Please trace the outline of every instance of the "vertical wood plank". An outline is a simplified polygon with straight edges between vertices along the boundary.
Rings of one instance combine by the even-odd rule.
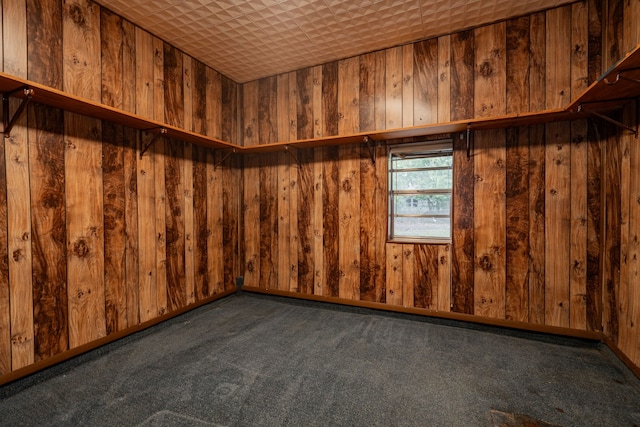
[[[370,131],[375,129],[375,85],[376,81],[375,66],[376,53],[369,53],[360,56],[359,61],[359,93],[358,97],[359,101],[359,130],[362,132]]]
[[[623,55],[624,37],[624,6],[625,0],[610,0],[604,6],[606,19],[602,21],[604,22],[603,47],[603,66],[605,70],[614,65]]]
[[[297,123],[297,132],[296,139],[308,139],[313,138],[313,88],[311,70],[309,67],[296,72],[296,77],[297,99],[296,103]]]
[[[438,122],[439,105],[438,74],[439,59],[438,44],[438,39],[433,39],[422,41],[415,43],[413,53],[414,88],[413,99],[413,105],[414,121],[411,125],[424,125]],[[448,59],[442,66],[443,79],[448,80]],[[447,107],[447,113],[450,111]]]
[[[386,51],[381,50],[374,53],[375,57],[375,61],[374,65],[375,71],[375,110],[374,117],[376,130],[381,130],[386,128]]]
[[[170,139],[167,145],[167,153],[164,173],[166,181],[165,191],[166,195],[165,216],[166,232],[166,267],[167,311],[175,311],[185,306],[187,299],[185,279],[185,219],[184,176],[184,142]]]
[[[123,144],[124,151],[123,156],[125,193],[124,198],[125,244],[125,274],[127,311],[127,326],[131,327],[140,323],[139,312],[139,262],[140,256],[138,242],[139,235],[138,218],[138,192],[136,163],[138,132],[129,128],[125,128]]]
[[[347,59],[338,62],[338,135],[347,135],[359,132],[359,63],[358,57]]]
[[[313,174],[313,161],[314,155],[312,149],[298,151],[297,190],[297,219],[298,227],[297,231],[298,237],[298,276],[297,291],[303,293],[312,293],[314,289],[314,268],[313,247],[314,243],[313,234],[313,226],[312,222],[314,214],[314,208],[313,203],[315,199],[314,181]]]
[[[597,129],[593,126],[589,126],[587,136],[589,142],[587,146],[587,169],[586,173],[587,209],[587,220],[586,287],[586,304],[587,330],[601,331],[602,325],[602,295],[601,247],[602,243],[601,220],[603,214],[602,197],[602,184],[603,176],[602,169],[603,165],[602,142],[600,136],[596,134]]]
[[[569,327],[569,279],[571,214],[570,177],[571,159],[569,141],[570,136],[568,123],[554,123],[546,125],[545,189],[546,187],[545,209],[545,324],[554,326]]]
[[[570,328],[587,330],[587,291],[586,287],[587,251],[587,121],[573,121],[571,125],[571,207],[570,266]],[[571,64],[571,99],[575,100],[588,87],[588,12],[586,3],[574,3],[571,8],[572,16],[571,43],[572,47]]]
[[[140,157],[139,153],[150,138],[145,132],[138,136],[139,145],[136,155],[136,172],[138,196],[138,218],[139,278],[139,321],[143,322],[156,317],[158,313],[157,297],[156,234],[155,189],[155,171],[153,150],[149,150],[144,156]],[[150,34],[136,27],[135,33],[136,45],[136,72],[135,76],[136,98],[136,113],[145,117],[153,118],[154,88],[154,62],[153,39]]]
[[[67,215],[68,288],[69,302],[69,346],[73,348],[105,336],[106,332],[105,316],[104,262],[103,195],[101,131],[101,121],[70,113],[65,113],[66,150],[65,155],[65,191]],[[63,78],[65,91],[95,101],[100,101],[100,11],[98,5],[87,1],[69,1],[63,4],[63,51],[65,60]]]
[[[135,30],[136,28],[130,21],[122,20],[123,44],[123,87],[128,89],[123,91],[123,108],[125,111],[135,113],[136,105],[136,92],[135,88],[136,68],[136,41]]]
[[[313,93],[312,97],[313,101],[312,109],[313,113],[313,130],[314,138],[318,138],[323,136],[324,125],[323,121],[324,117],[322,113],[323,104],[322,95],[323,90],[322,85],[323,80],[322,73],[323,65],[313,66],[311,71],[313,88]]]
[[[8,374],[11,370],[12,364],[12,357],[11,352],[12,348],[11,335],[10,292],[8,257],[7,234],[7,199],[5,146],[6,142],[4,138],[0,142],[0,375]],[[34,299],[34,308],[38,306],[38,300]],[[36,330],[33,335],[37,340],[38,334],[38,330]],[[34,313],[35,320],[39,319]]]
[[[416,292],[419,295],[425,291],[426,283],[423,282],[418,284],[415,277],[416,263],[416,253],[419,249],[418,245],[404,244],[402,246],[402,303],[403,307],[414,307],[414,300]],[[424,275],[424,271],[419,271],[419,275]]]
[[[375,251],[376,257],[374,266],[375,272],[375,286],[374,301],[384,303],[386,299],[386,277],[387,255],[387,242],[388,184],[388,153],[387,148],[384,144],[380,144],[375,147],[376,153],[376,162],[375,167],[376,173],[375,192],[377,201],[375,209],[375,219],[374,223],[375,233]]]
[[[186,304],[192,304],[195,300],[195,234],[193,186],[193,154],[194,145],[186,143],[184,147],[184,169],[183,173],[184,181],[184,225],[185,247],[185,282]],[[190,56],[183,54],[183,66],[182,77],[183,83],[184,129],[191,131],[193,130],[193,62]]]
[[[451,109],[450,120],[461,120],[473,117],[474,110],[474,33],[472,30],[451,34]]]
[[[325,296],[339,297],[340,266],[339,259],[340,246],[338,240],[340,219],[338,211],[334,206],[339,206],[339,169],[338,165],[339,153],[338,147],[325,147],[323,155],[323,164],[324,166],[322,192],[323,190],[323,220],[324,252],[323,257],[325,269]]]
[[[260,271],[259,254],[259,219],[260,207],[259,158],[255,155],[245,155],[244,160],[244,199],[243,203],[244,219],[244,241],[245,263],[244,276],[246,285],[255,287],[259,286]],[[253,146],[258,144],[258,112],[257,108],[258,102],[258,81],[253,81],[243,85],[244,107],[244,131],[243,140],[244,146]]]
[[[323,81],[322,85],[323,121],[324,126],[323,135],[328,136],[338,135],[338,123],[339,119],[338,100],[338,62],[334,61],[323,65],[322,75]]]
[[[164,315],[167,311],[167,263],[166,240],[166,197],[165,174],[165,149],[166,143],[165,138],[159,138],[154,144],[153,148],[154,164],[155,211],[156,217],[155,226],[156,246],[156,261],[157,305],[158,315]],[[158,121],[165,122],[165,116],[164,42],[156,37],[152,37],[153,51],[153,80],[154,84],[153,99],[153,118]]]
[[[127,293],[124,268],[125,258],[124,188],[123,149],[123,127],[106,121],[102,123],[103,157],[103,183],[105,248],[104,246],[105,267],[106,331],[109,334],[127,327]],[[122,19],[109,11],[101,8],[101,18],[102,92],[102,103],[117,108],[123,108],[123,44]]]
[[[401,306],[403,302],[402,286],[403,282],[403,244],[388,244],[387,247],[386,270],[386,303],[392,305]]]
[[[193,109],[192,128],[195,133],[206,135],[207,133],[207,99],[206,95],[207,85],[206,66],[200,61],[193,59],[192,62],[192,95]]]
[[[414,44],[406,44],[402,46],[402,65],[403,69],[402,74],[402,127],[409,127],[414,125],[414,80],[413,76],[414,72],[413,67],[413,50]]]
[[[233,288],[236,279],[240,275],[239,241],[240,237],[239,232],[240,198],[243,190],[242,185],[242,170],[239,156],[231,156],[222,166],[222,217],[223,221],[222,228],[223,250],[223,289]],[[226,77],[222,77],[222,139],[226,141],[233,141],[238,144],[238,112],[239,94],[238,85]]]
[[[509,20],[506,24],[506,113],[511,114],[525,112],[529,111],[530,98],[529,96],[530,84],[529,80],[530,58],[530,16],[524,16],[519,18]]]
[[[222,84],[221,75],[216,71],[206,66],[206,99],[207,135],[214,138],[221,138],[222,126],[222,111],[221,100],[222,96],[221,92],[222,88]]]
[[[289,153],[285,152],[279,155],[276,172],[277,176],[277,209],[278,227],[277,245],[279,249],[277,253],[277,289],[289,291],[291,270],[290,265],[291,242],[290,211],[297,206],[291,206],[290,191],[290,185],[291,161]],[[287,141],[289,137],[289,75],[280,73],[277,77],[277,93],[276,98],[277,106],[277,141]]]
[[[298,211],[297,206],[299,197],[298,186],[298,170],[290,158],[290,203],[291,207],[290,212],[290,222],[289,227],[291,240],[290,241],[290,281],[289,290],[294,291],[298,290],[299,275],[298,272],[299,254]],[[297,119],[298,97],[297,72],[288,72],[289,84],[289,140],[296,140],[298,130]],[[325,75],[323,69],[323,81]]]
[[[491,210],[478,209],[474,211],[474,225],[475,229],[474,244],[475,263],[474,280],[474,311],[476,315],[497,318],[505,318],[505,267],[506,263],[505,252],[506,210],[505,189],[506,163],[505,134],[504,130],[476,132],[474,136],[475,152],[474,171],[475,175],[474,206],[492,206]]]
[[[193,188],[194,210],[194,237],[195,241],[194,248],[195,281],[194,285],[196,300],[200,300],[204,299],[210,295],[208,275],[208,239],[210,232],[207,221],[207,148],[200,146],[194,146],[193,153]]]
[[[376,165],[371,157],[370,149],[367,145],[363,145],[360,149],[360,193],[359,197],[360,215],[361,220],[360,225],[360,299],[366,301],[376,301],[376,284],[375,280],[376,268],[376,238],[377,240],[375,223],[377,210],[376,205],[384,195],[379,196],[376,191]],[[383,215],[383,212],[378,212],[377,215]]]
[[[507,129],[506,152],[506,304],[505,319],[528,323],[529,317],[529,232],[530,228],[529,213],[529,133],[527,128],[519,128],[517,129]],[[516,104],[522,105],[520,102],[516,100]]]
[[[63,63],[62,48],[62,4],[57,0],[38,0],[27,2],[26,8],[27,26],[26,31],[28,52],[27,79],[57,89],[62,89],[62,67]],[[15,42],[18,33],[13,32],[10,37]],[[6,2],[4,13],[7,14],[7,5],[11,4]],[[13,25],[20,22],[14,22]]]
[[[62,110],[36,105],[28,110],[28,120],[31,125],[28,130],[29,150],[29,176],[31,192],[31,227],[35,361],[45,359],[68,349],[68,314],[65,227],[64,182],[64,120]],[[60,2],[48,0],[27,3],[28,79],[59,89],[62,87],[62,7]],[[0,229],[6,232],[6,206],[0,217],[5,224]],[[0,184],[3,188],[2,197],[6,200],[6,185]],[[2,265],[6,267],[8,259],[3,257]],[[4,256],[7,255],[6,243],[3,247]],[[4,146],[1,152],[4,159]]]
[[[602,73],[602,41],[602,16],[604,3],[598,0],[588,0],[588,84],[594,83]]]
[[[403,73],[402,47],[395,47],[385,50],[385,57],[386,82],[385,103],[385,120],[386,129],[393,129],[402,127],[403,121],[403,81],[402,83]]]
[[[224,219],[223,202],[223,171],[221,167],[215,167],[222,159],[223,153],[218,153],[208,150],[206,171],[207,175],[207,195],[206,199],[207,207],[207,226],[208,232],[207,236],[208,258],[207,263],[209,290],[208,296],[222,292],[224,289],[224,274],[223,223]],[[255,237],[259,245],[259,234]]]
[[[450,245],[439,245],[437,253],[437,305],[436,310],[446,312],[450,311],[451,303],[451,286],[450,263]]]
[[[529,278],[529,321],[533,323],[544,324],[545,320],[545,157],[545,125],[535,125],[530,127],[529,136]],[[529,81],[529,111],[537,111],[545,108],[546,102],[545,80],[546,76],[546,16],[544,12],[530,15],[530,26],[529,30],[530,42]]]
[[[439,267],[438,246],[432,245],[414,245],[415,259],[415,276],[414,274],[415,285],[414,306],[431,310],[436,310],[438,306],[438,271]]]
[[[451,36],[449,35],[438,37],[438,48],[437,95],[437,118],[439,123],[442,123],[450,121],[451,109],[451,73],[450,69],[451,59]]]
[[[108,335],[127,327],[127,292],[124,267],[125,263],[125,226],[124,222],[125,194],[124,170],[122,166],[124,161],[123,140],[123,127],[109,122],[102,122],[102,138],[103,142],[102,156],[104,215],[104,272],[106,315],[106,331]]]
[[[639,283],[640,277],[640,174],[636,173],[632,173],[630,177],[629,188],[629,246],[627,259],[629,264],[627,284],[629,287],[629,292],[628,296],[629,306],[626,322],[627,337],[621,341],[626,348],[625,353],[636,365],[640,364],[640,339],[638,329],[640,322],[640,291],[635,284]],[[629,161],[631,170],[637,171],[640,166],[640,150],[637,143],[633,140],[630,145]],[[629,108],[629,115],[637,114],[634,108]]]
[[[475,50],[475,82],[474,87],[475,117],[492,117],[506,114],[506,22],[496,24],[480,27],[474,30]]]
[[[571,51],[571,6],[558,7],[560,8],[551,9],[546,12],[546,78],[545,82],[546,86],[546,109],[561,108],[569,104],[571,97],[571,84],[570,63],[567,58]]]
[[[324,269],[324,242],[323,213],[323,183],[324,179],[323,172],[323,148],[316,148],[314,152],[313,174],[314,174],[314,202],[313,232],[314,246],[313,250],[314,258],[314,284],[313,295],[324,295],[325,284]]]
[[[277,273],[276,269],[277,263],[278,243],[277,196],[277,176],[274,172],[277,154],[269,153],[261,156],[259,173],[260,187],[260,287],[271,289],[277,288]],[[260,144],[266,144],[276,142],[277,138],[277,81],[275,77],[259,79],[258,88],[258,109],[259,137]]]

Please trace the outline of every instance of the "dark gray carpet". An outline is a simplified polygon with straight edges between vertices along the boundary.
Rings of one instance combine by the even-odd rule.
[[[0,388],[0,425],[7,426],[121,426],[484,426],[503,425],[505,419],[526,420],[544,425],[579,426],[640,426],[640,382],[603,344],[465,325],[456,328],[455,323],[298,301],[243,293],[211,304],[143,332],[20,381]]]

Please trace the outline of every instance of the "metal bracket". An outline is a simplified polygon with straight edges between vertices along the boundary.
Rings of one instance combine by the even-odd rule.
[[[586,110],[582,104],[577,107],[577,112],[584,112],[588,114],[592,115],[608,122],[616,126],[627,130],[634,134],[637,139],[638,135],[638,127],[634,128],[600,113],[592,110],[587,109]]]
[[[159,129],[159,130],[144,147],[140,153],[140,158],[142,158],[145,152],[156,142],[158,138],[167,133],[167,129],[163,127],[159,128],[157,128],[145,130],[145,132],[149,132],[150,133],[155,131]]]
[[[376,163],[376,159],[375,142],[368,136],[364,136],[363,141],[365,143],[366,143],[369,150],[370,157],[373,165],[377,164]]]
[[[298,159],[292,150],[288,149],[291,147],[289,145],[285,145],[284,149],[285,149],[298,165],[298,168],[301,168],[301,165]]]
[[[472,130],[470,125],[467,125],[466,136],[466,150],[467,160],[469,160],[471,156],[472,135]]]
[[[22,87],[2,95],[3,111],[3,133],[5,138],[9,138],[12,129],[24,113],[34,94],[34,90],[29,87]],[[9,99],[14,93],[22,91],[25,97],[14,114],[13,117],[9,118]]]
[[[220,161],[215,164],[214,165],[214,170],[217,170],[226,160],[230,155],[236,153],[236,149],[234,148],[226,153]]]
[[[637,68],[632,68],[624,70],[621,70],[621,71],[617,73],[616,78],[615,80],[611,82],[606,78],[604,78],[604,80],[605,84],[610,85],[614,85],[620,81],[620,80],[624,80],[640,84],[640,80],[623,76],[622,74],[626,72],[633,71],[640,69],[640,68],[636,67]]]

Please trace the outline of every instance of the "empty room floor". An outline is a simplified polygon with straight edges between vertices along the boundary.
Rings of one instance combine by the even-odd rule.
[[[420,317],[251,294],[243,292],[210,304],[39,373],[0,388],[0,426],[56,425],[121,426],[454,426],[627,426],[640,425],[640,381],[603,345],[599,343]]]

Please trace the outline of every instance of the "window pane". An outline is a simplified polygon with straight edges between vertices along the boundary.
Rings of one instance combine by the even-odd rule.
[[[396,217],[394,225],[394,237],[401,237],[424,238],[430,237],[435,238],[450,238],[450,218],[431,218],[409,217]]]
[[[394,195],[394,202],[395,214],[424,215],[450,215],[451,198],[451,194],[425,195],[418,194],[414,195]]]
[[[408,171],[399,171],[393,173],[393,191],[415,190],[451,189],[452,185],[452,169],[446,169],[444,170]]]
[[[453,163],[453,158],[451,154],[445,154],[435,157],[422,157],[420,158],[404,157],[400,154],[392,156],[392,169],[406,169],[419,168],[442,167],[452,167]]]

